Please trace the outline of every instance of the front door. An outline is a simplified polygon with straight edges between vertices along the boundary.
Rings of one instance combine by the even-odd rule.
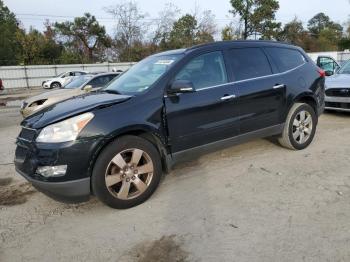
[[[229,83],[223,55],[221,51],[216,51],[197,56],[192,59],[179,71],[174,80],[184,80],[192,82],[196,92],[188,93],[183,93],[175,95],[168,95],[165,99],[165,103],[169,136],[169,142],[174,153],[220,140],[234,136],[239,135],[239,111],[236,102],[236,93],[232,84],[233,83]]]

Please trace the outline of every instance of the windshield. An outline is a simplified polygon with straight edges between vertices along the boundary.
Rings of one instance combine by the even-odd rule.
[[[58,78],[64,75],[66,72],[62,72],[64,73],[61,73],[54,78]]]
[[[68,84],[65,86],[63,87],[66,89],[73,89],[81,87],[81,86],[93,77],[94,76],[88,75],[82,75],[84,76],[80,76],[76,78]]]
[[[350,74],[350,60],[347,62],[342,66],[341,67],[337,72],[337,74]]]
[[[127,71],[109,84],[104,90],[108,91],[108,90],[117,92],[121,94],[125,94],[132,95],[140,93],[146,90],[154,84],[169,69],[177,60],[183,56],[182,54],[176,54],[172,55],[164,55],[152,56],[145,59],[138,63],[132,67]]]

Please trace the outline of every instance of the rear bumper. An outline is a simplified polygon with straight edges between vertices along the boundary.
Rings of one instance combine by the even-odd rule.
[[[70,203],[78,203],[87,201],[90,197],[91,192],[90,187],[90,177],[81,179],[64,182],[51,182],[41,181],[34,179],[23,172],[16,168],[16,171],[32,184],[37,190],[54,199],[61,202]]]

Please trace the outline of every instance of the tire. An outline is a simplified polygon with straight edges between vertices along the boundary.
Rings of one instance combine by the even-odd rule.
[[[127,209],[139,205],[148,199],[154,192],[158,186],[161,179],[162,173],[161,158],[155,146],[145,139],[135,136],[123,136],[110,143],[100,154],[94,166],[91,180],[92,190],[99,200],[112,208],[121,209]]]
[[[60,88],[61,86],[62,85],[58,82],[54,82],[52,83],[51,83],[50,87],[51,89],[56,88]]]
[[[317,117],[315,112],[313,108],[309,105],[305,103],[295,103],[289,111],[281,137],[280,136],[278,140],[280,144],[284,147],[294,150],[302,150],[309,146],[313,140],[316,131],[317,123]]]

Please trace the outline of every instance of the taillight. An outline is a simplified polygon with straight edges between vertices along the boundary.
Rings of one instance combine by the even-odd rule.
[[[317,69],[317,70],[320,75],[320,77],[326,77],[326,75],[325,71],[320,68]]]

